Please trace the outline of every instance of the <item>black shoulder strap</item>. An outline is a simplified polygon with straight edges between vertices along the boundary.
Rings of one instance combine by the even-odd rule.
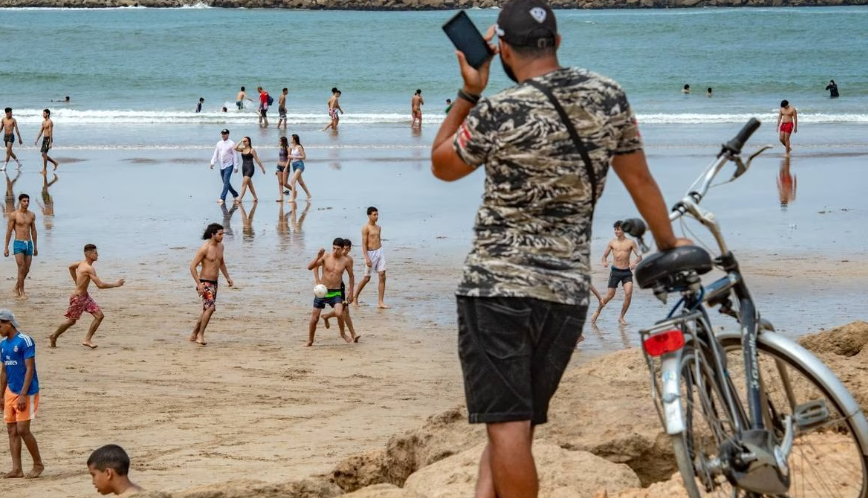
[[[596,205],[597,187],[597,181],[595,172],[592,161],[587,150],[582,141],[571,120],[557,99],[553,94],[550,89],[538,82],[533,80],[527,80],[526,83],[534,87],[543,93],[553,105],[564,123],[573,141],[585,164],[587,175],[591,185],[591,192],[592,206]]]

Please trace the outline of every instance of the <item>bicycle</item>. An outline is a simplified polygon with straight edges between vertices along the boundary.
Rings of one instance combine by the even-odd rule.
[[[640,333],[643,352],[651,375],[651,393],[661,422],[672,443],[676,464],[689,498],[698,498],[705,493],[733,497],[810,498],[828,496],[868,498],[868,422],[857,402],[826,365],[798,344],[774,332],[773,324],[761,317],[740,271],[735,255],[729,250],[714,215],[699,206],[718,174],[730,161],[737,167],[729,183],[746,173],[754,159],[770,147],[762,147],[744,162],[740,156],[744,144],[761,124],[752,118],[733,139],[724,144],[716,158],[671,210],[670,221],[692,217],[711,232],[721,252],[713,260],[709,252],[698,246],[679,247],[654,254],[638,264],[635,274],[639,287],[651,290],[665,304],[669,294],[681,294],[666,318]],[[714,307],[739,321],[740,332],[714,332],[707,310]],[[624,222],[623,230],[638,240],[643,252],[649,251],[642,238],[646,228],[643,220],[633,219]],[[726,275],[705,286],[700,277],[716,267]]]

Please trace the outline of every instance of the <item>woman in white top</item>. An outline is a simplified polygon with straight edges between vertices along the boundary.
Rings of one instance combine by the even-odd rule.
[[[302,178],[305,166],[303,161],[307,158],[303,147],[297,134],[292,134],[290,158],[290,165],[292,169],[290,183],[290,187],[292,192],[290,202],[294,202],[297,195],[296,181],[305,192],[309,201],[311,199],[311,195]]]

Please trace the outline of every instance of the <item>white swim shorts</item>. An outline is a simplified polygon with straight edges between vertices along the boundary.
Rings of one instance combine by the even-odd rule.
[[[383,252],[382,247],[376,250],[367,251],[367,255],[371,262],[371,266],[365,266],[365,270],[364,275],[369,277],[373,271],[378,273],[385,272],[386,268],[385,259]]]

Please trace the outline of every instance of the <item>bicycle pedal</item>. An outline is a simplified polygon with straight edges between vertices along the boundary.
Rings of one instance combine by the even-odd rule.
[[[830,413],[824,400],[814,400],[796,406],[794,410],[794,417],[796,424],[800,430],[805,430],[817,425],[822,424],[828,421],[830,417]]]

